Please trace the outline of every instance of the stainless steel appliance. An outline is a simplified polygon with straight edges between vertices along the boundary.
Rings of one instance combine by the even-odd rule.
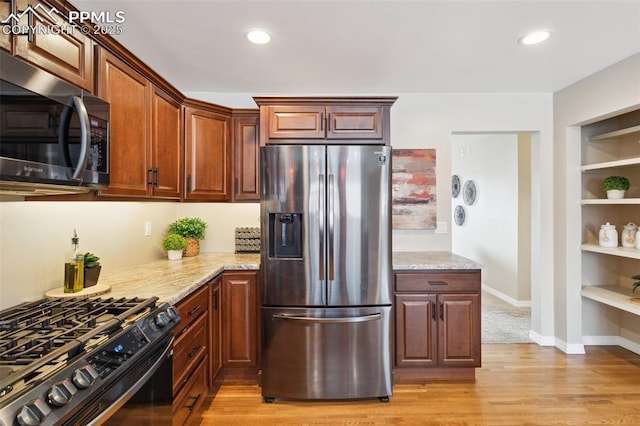
[[[181,321],[177,310],[168,304],[156,304],[157,298],[90,299],[66,298],[62,299],[46,299],[22,304],[0,311],[0,425],[77,425],[102,424],[115,412],[170,358],[173,339],[172,330]]]
[[[387,146],[357,145],[275,145],[261,148],[261,201],[263,286],[262,291],[263,347],[262,358],[262,394],[265,401],[271,402],[276,398],[330,399],[378,397],[387,402],[392,392],[391,363],[391,300],[392,288],[390,198],[391,149]]]
[[[0,192],[28,195],[40,195],[82,192],[106,187],[109,182],[109,104],[54,76],[0,50]]]

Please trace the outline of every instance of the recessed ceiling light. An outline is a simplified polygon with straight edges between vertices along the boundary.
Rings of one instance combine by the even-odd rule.
[[[519,39],[517,43],[524,45],[531,45],[540,43],[546,40],[551,36],[552,32],[550,30],[543,29],[539,30],[536,30],[529,33]]]
[[[258,29],[247,31],[246,36],[249,41],[256,44],[265,44],[270,42],[271,38],[270,34],[264,30]]]

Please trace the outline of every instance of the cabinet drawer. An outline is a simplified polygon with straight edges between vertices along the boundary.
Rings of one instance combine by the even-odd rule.
[[[208,316],[202,314],[199,319],[193,322],[191,327],[187,329],[188,331],[179,338],[174,345],[173,370],[173,391],[174,393],[180,389],[188,379],[197,362],[207,351],[207,324]]]
[[[174,336],[178,337],[182,335],[193,321],[208,311],[209,295],[208,286],[206,285],[201,288],[175,306],[179,313],[181,320],[180,324],[174,329]]]
[[[400,273],[395,273],[395,290],[399,292],[449,292],[470,291],[475,292],[480,291],[480,270],[475,270],[465,271],[414,272]]]
[[[183,389],[174,401],[174,410],[172,422],[173,425],[185,425],[193,413],[198,410],[208,393],[207,378],[207,364],[206,359],[203,359],[190,377]]]

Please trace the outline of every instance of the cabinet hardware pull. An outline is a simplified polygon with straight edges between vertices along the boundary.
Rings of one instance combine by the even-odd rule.
[[[433,305],[432,310],[432,320],[435,321],[437,320],[437,303],[433,302],[428,302]]]
[[[190,399],[193,399],[193,403],[190,405],[184,406],[190,411],[194,411],[192,410],[196,407],[197,403],[201,396],[201,394],[198,394],[198,395],[190,397]]]
[[[212,305],[213,309],[217,309],[218,307],[218,291],[215,291],[213,295],[213,303]]]
[[[191,352],[187,354],[188,358],[192,358],[198,353],[201,346],[199,345],[194,347],[193,347]]]
[[[321,113],[320,116],[320,130],[324,130],[325,124],[325,118],[324,113]]]
[[[440,286],[447,286],[448,284],[447,282],[443,281],[428,281],[429,285]]]
[[[149,184],[152,188],[154,185],[154,169],[152,168],[147,170],[149,175],[148,178],[148,186]]]
[[[157,168],[154,168],[154,185],[157,189],[159,186],[159,168],[155,167]]]
[[[188,175],[187,178],[187,187],[186,189],[187,193],[192,192],[191,183],[191,175]]]
[[[326,118],[327,122],[326,126],[327,128],[327,133],[330,133],[331,131],[331,126],[332,114],[330,113],[328,113]]]
[[[201,305],[197,305],[197,306],[192,309],[192,310],[188,312],[189,317],[190,316],[194,315],[197,311],[201,309]]]
[[[180,336],[184,334],[192,328],[193,324],[194,323],[189,323],[186,327],[181,330],[176,337]]]
[[[444,321],[444,304],[442,303],[440,303],[440,319]]]

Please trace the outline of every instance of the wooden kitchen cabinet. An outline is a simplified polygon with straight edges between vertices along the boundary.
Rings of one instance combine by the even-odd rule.
[[[232,119],[233,127],[233,201],[259,201],[260,197],[259,184],[259,149],[260,145],[259,136],[259,110],[234,110]]]
[[[222,367],[222,305],[221,286],[222,276],[219,276],[209,283],[210,291],[210,330],[209,353],[209,365],[210,377],[209,382],[212,387]]]
[[[205,285],[175,305],[182,320],[174,330],[173,384],[173,425],[183,425],[189,418],[201,405],[208,392],[208,373],[209,361],[208,357],[209,331],[209,310],[210,290],[209,285]]]
[[[10,52],[13,43],[13,54],[69,82],[90,92],[94,91],[93,41],[76,27],[75,31],[60,31],[54,34],[49,31],[34,31],[26,35],[15,35],[7,36],[3,34],[0,40],[0,45]],[[25,14],[18,25],[53,27],[64,27],[67,20],[65,15],[52,10],[52,5],[44,1],[22,0],[15,0],[15,7],[18,14],[26,10],[29,5],[33,6],[38,4],[48,11],[52,11],[51,16],[46,13],[39,13],[40,21],[30,13]],[[1,10],[8,9],[6,1]]]
[[[481,366],[481,343],[480,270],[457,270],[455,271],[439,271],[399,272],[395,274],[395,365],[398,378],[412,377],[459,378],[475,376],[475,367]]]
[[[296,143],[330,143],[337,143],[341,140],[356,140],[360,143],[389,144],[390,108],[396,97],[376,98],[275,98],[258,97],[253,98],[260,107],[261,144]]]
[[[104,49],[99,49],[99,59],[100,69],[98,95],[111,105],[110,134],[110,183],[108,188],[100,192],[101,196],[118,196],[144,198],[154,197],[158,198],[179,199],[182,157],[181,126],[181,115],[180,104],[160,89],[156,87],[146,78],[114,55]]]
[[[257,272],[253,271],[241,272],[228,272],[223,274],[222,283],[222,364],[225,377],[257,377],[257,372],[259,365],[259,339],[258,316],[259,308],[258,303]]]
[[[185,175],[186,186],[183,199],[190,201],[231,201],[231,184],[232,176],[231,157],[232,153],[231,134],[231,110],[202,102],[190,100],[184,110],[185,140]]]

